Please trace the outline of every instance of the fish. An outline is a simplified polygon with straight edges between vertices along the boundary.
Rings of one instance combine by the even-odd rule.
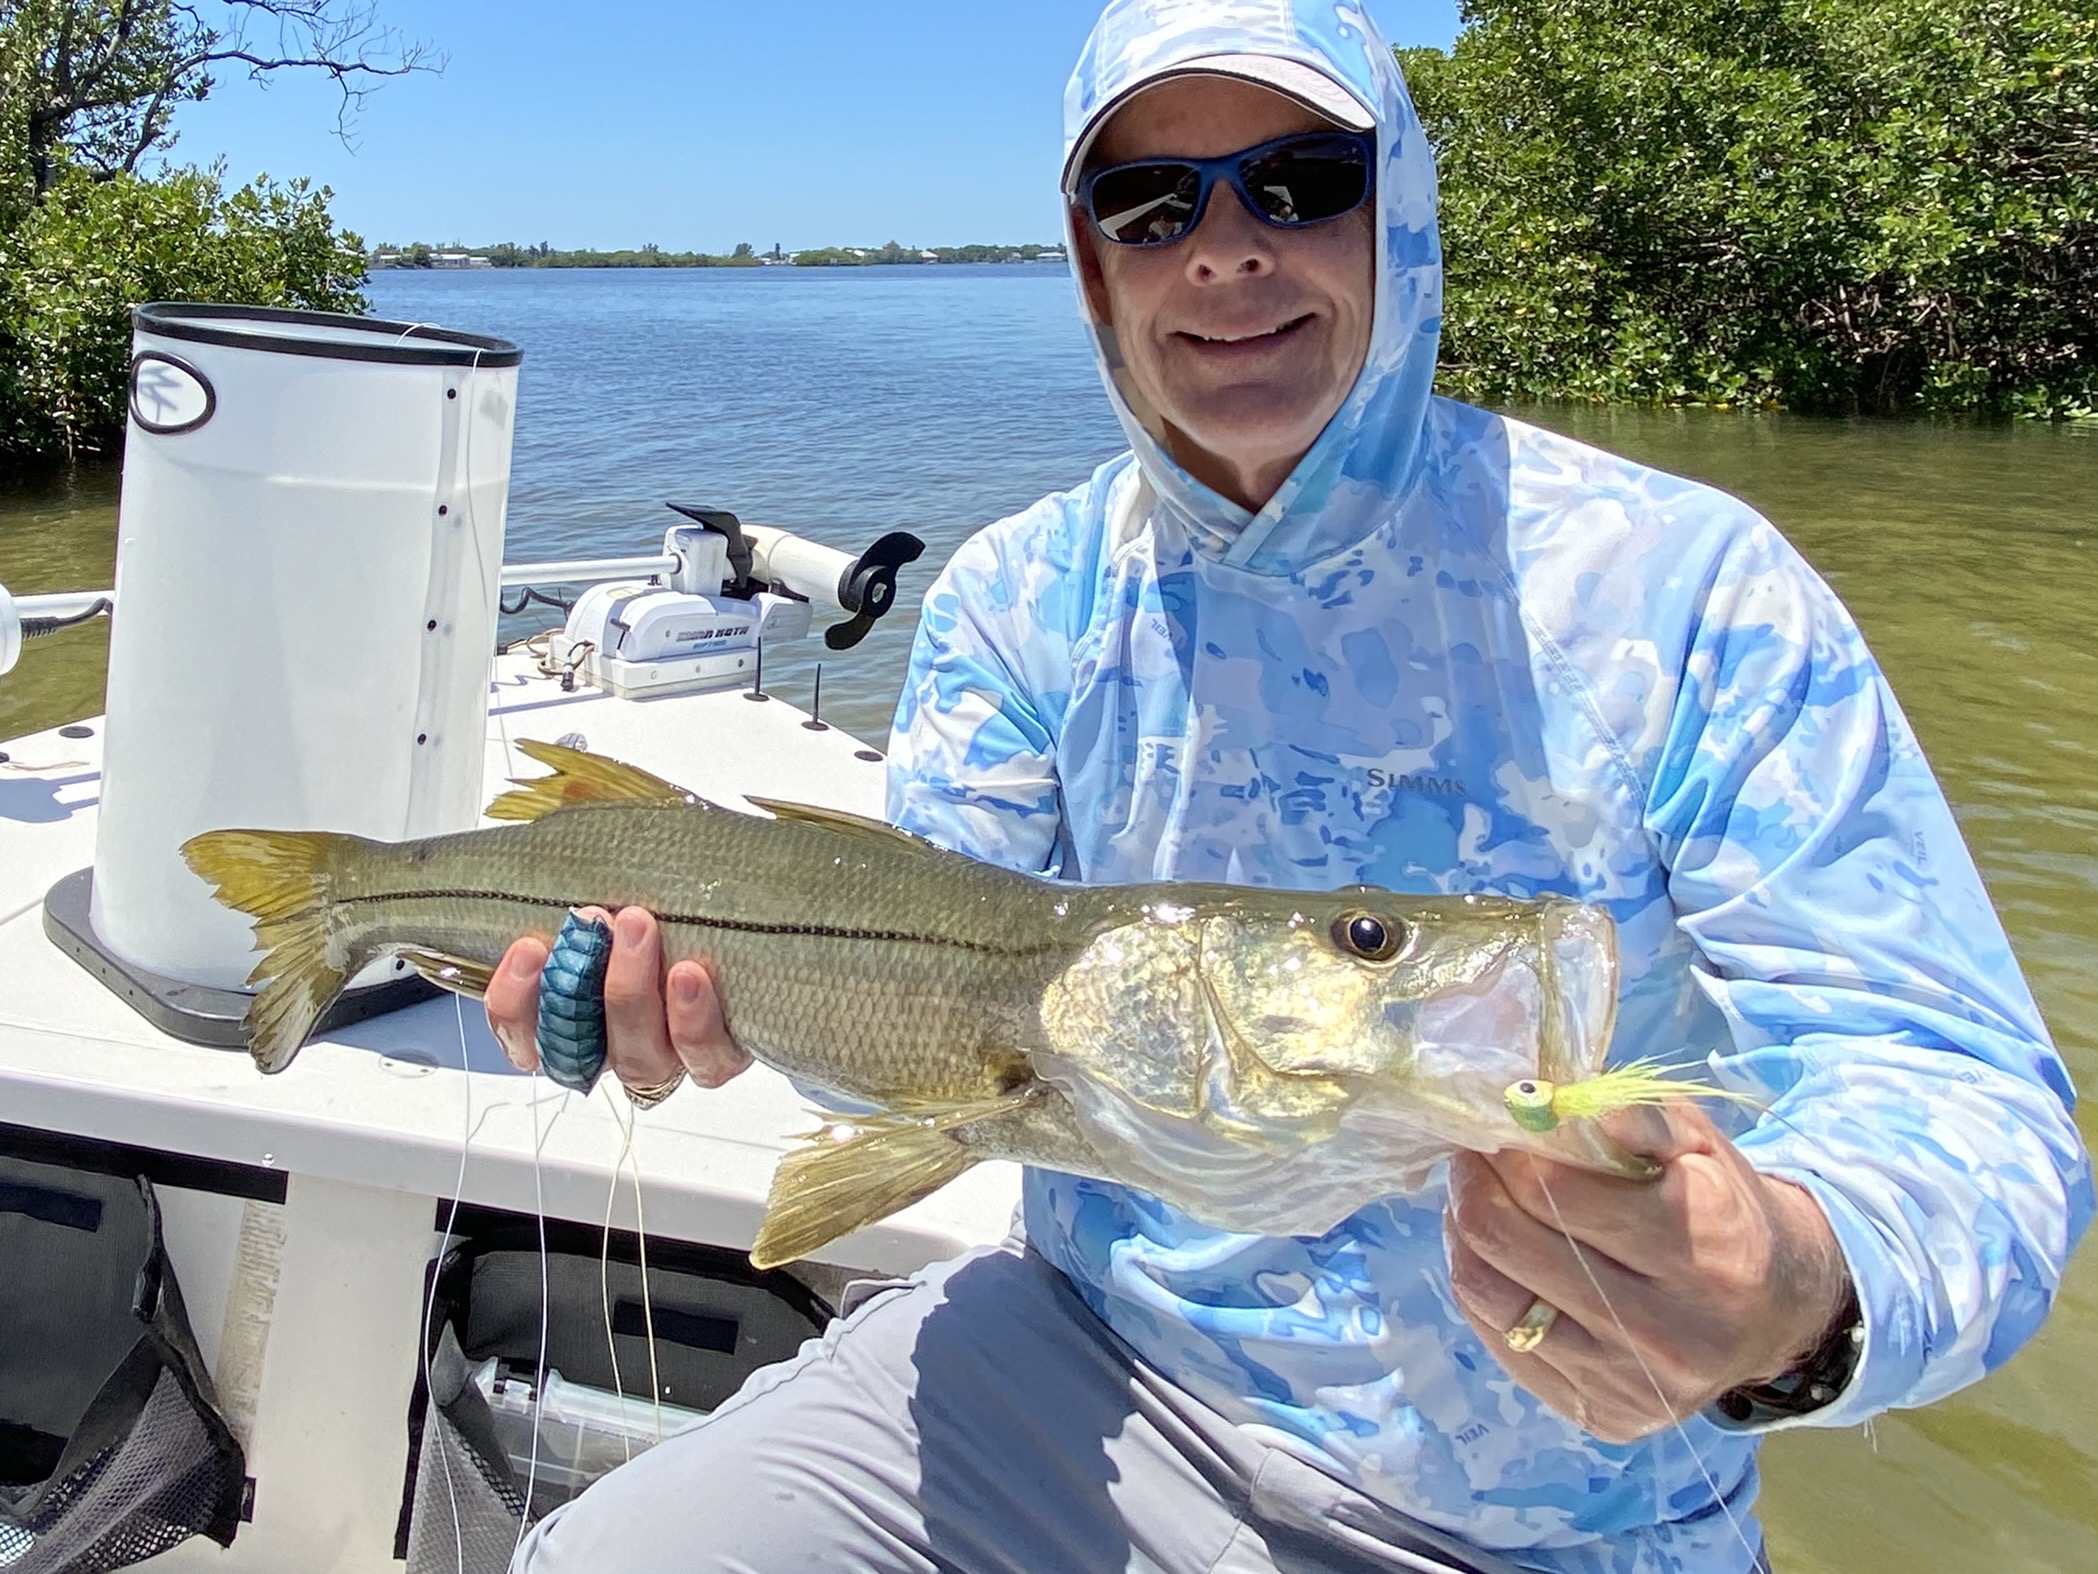
[[[1418,1188],[1454,1150],[1518,1147],[1609,1174],[1650,1177],[1653,1165],[1613,1143],[1596,1122],[1615,1096],[1563,1104],[1580,1118],[1540,1120],[1514,1088],[1577,1090],[1602,1073],[1617,1004],[1616,932],[1606,911],[1557,896],[1403,895],[1363,885],[1320,894],[1187,882],[1088,886],[997,868],[878,821],[832,809],[754,797],[760,815],[724,808],[631,765],[552,744],[519,744],[548,774],[521,778],[487,810],[497,826],[392,844],[331,832],[225,829],[192,837],[181,853],[222,902],[252,918],[259,950],[246,1028],[257,1067],[281,1073],[352,978],[390,956],[459,993],[481,994],[516,937],[551,937],[577,908],[643,906],[659,919],[667,960],[703,956],[713,967],[726,1026],[755,1059],[862,1112],[834,1115],[779,1163],[751,1260],[764,1268],[805,1256],[930,1194],[980,1161],[1005,1158],[1138,1187],[1217,1229],[1318,1236],[1373,1199]]]

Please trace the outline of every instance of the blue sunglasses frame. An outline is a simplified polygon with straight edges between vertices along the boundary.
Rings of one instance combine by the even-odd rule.
[[[1134,247],[1170,245],[1186,238],[1200,226],[1213,190],[1219,182],[1229,186],[1249,212],[1271,227],[1285,230],[1305,228],[1340,218],[1366,204],[1376,189],[1376,137],[1374,133],[1337,130],[1293,133],[1229,154],[1212,157],[1155,157],[1130,161],[1092,171],[1080,180],[1077,195],[1095,231],[1110,244]],[[1246,182],[1245,169],[1258,160],[1289,148],[1317,145],[1347,145],[1359,152],[1364,172],[1363,195],[1347,208],[1309,220],[1285,220],[1270,215]],[[1095,187],[1103,179],[1129,170],[1177,167],[1199,175],[1199,186],[1186,222],[1176,234],[1164,237],[1124,240],[1110,233],[1102,224],[1095,198]]]

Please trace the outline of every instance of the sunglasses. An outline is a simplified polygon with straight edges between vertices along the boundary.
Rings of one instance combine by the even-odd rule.
[[[1100,233],[1112,243],[1130,246],[1162,245],[1181,239],[1199,225],[1215,185],[1227,183],[1251,212],[1270,226],[1291,230],[1335,219],[1360,207],[1370,195],[1376,143],[1374,134],[1336,131],[1294,134],[1216,158],[1160,158],[1112,166],[1088,174],[1080,184],[1078,198]]]

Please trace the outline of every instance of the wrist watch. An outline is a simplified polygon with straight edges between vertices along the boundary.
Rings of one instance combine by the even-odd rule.
[[[1864,1328],[1854,1286],[1842,1310],[1816,1348],[1788,1371],[1768,1381],[1734,1388],[1720,1395],[1711,1408],[1732,1427],[1759,1427],[1808,1415],[1833,1403],[1847,1388],[1863,1356]]]

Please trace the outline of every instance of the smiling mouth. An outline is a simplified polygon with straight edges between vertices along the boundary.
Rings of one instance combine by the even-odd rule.
[[[1271,329],[1241,334],[1204,334],[1183,330],[1179,336],[1199,345],[1226,349],[1266,346],[1288,337],[1311,321],[1314,314],[1306,313],[1291,319]]]

